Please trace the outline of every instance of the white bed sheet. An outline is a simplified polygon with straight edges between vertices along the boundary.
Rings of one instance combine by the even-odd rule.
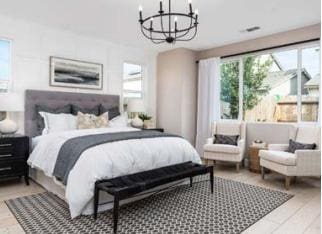
[[[70,213],[72,218],[76,217],[81,214],[90,214],[92,211],[91,199],[92,200],[95,181],[105,178],[110,178],[169,165],[188,161],[192,161],[197,163],[201,163],[200,157],[190,143],[181,138],[171,137],[166,137],[162,138],[154,138],[130,140],[108,143],[96,146],[84,151],[77,162],[74,167],[70,172],[65,190],[65,200],[69,203]],[[61,147],[67,140],[78,136],[112,132],[133,131],[137,131],[137,129],[127,127],[123,128],[113,128],[80,130],[75,130],[66,132],[56,133],[40,136],[33,139],[33,150],[28,160],[28,164],[33,168],[40,169],[47,177],[53,177],[53,172],[58,154]]]

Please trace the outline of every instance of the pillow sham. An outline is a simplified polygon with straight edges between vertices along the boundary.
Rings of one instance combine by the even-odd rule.
[[[39,114],[43,117],[45,125],[45,127],[42,133],[43,135],[46,134],[65,131],[71,130],[75,130],[76,128],[76,116],[69,114],[62,113],[60,114],[55,114],[44,112],[40,112]]]
[[[77,129],[87,129],[100,128],[104,128],[109,127],[108,112],[105,113],[99,116],[98,116],[91,114],[85,114],[81,112],[78,112],[77,117]]]
[[[112,107],[107,107],[101,104],[100,103],[99,109],[100,115],[107,112],[109,113],[109,120],[111,120],[116,117],[120,115],[119,107],[118,106]]]
[[[215,134],[214,137],[214,144],[222,144],[233,145],[237,146],[239,137],[239,135],[225,135]]]
[[[74,115],[78,115],[78,111],[79,112],[86,114],[90,114],[95,115],[97,116],[100,115],[99,109],[99,105],[91,107],[85,107],[87,108],[80,107],[76,105],[72,105],[72,112],[70,112]]]
[[[44,120],[42,116],[41,117],[40,112],[44,112],[49,113],[58,114],[62,113],[69,114],[71,113],[71,105],[69,104],[62,107],[59,107],[53,108],[43,105],[37,105],[35,106],[36,114],[37,132],[36,136],[37,135],[41,135],[45,126]]]
[[[306,144],[294,141],[291,138],[289,141],[289,145],[288,152],[293,153],[295,153],[296,150],[312,150],[316,148],[316,144],[315,143],[311,144]]]
[[[110,120],[109,123],[110,127],[127,127],[128,125],[128,120],[127,113],[123,113],[123,114],[116,117]]]

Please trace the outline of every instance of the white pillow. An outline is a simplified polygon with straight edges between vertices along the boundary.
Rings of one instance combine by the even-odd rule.
[[[123,114],[118,116],[114,118],[109,121],[109,126],[112,127],[127,127],[128,125],[128,120],[127,113],[123,113]]]
[[[39,112],[39,114],[43,117],[45,125],[44,129],[42,133],[43,135],[46,134],[71,130],[75,130],[77,125],[77,117],[71,114],[59,113],[61,114],[55,114],[44,112]]]

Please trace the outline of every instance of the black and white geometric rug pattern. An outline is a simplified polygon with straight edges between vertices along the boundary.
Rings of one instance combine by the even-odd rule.
[[[291,198],[292,195],[285,193],[216,177],[214,181],[214,194],[211,195],[209,181],[203,181],[209,178],[201,175],[193,181],[200,181],[194,184],[192,188],[188,185],[182,185],[175,188],[120,207],[118,233],[232,233],[240,233],[270,212]],[[95,222],[91,216],[81,216],[71,221],[67,205],[63,200],[48,192],[38,194],[5,201],[7,205],[15,216],[26,233],[56,233],[112,233],[112,212],[108,211],[101,213]]]

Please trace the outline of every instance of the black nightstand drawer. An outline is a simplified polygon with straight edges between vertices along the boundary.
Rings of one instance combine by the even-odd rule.
[[[25,151],[29,150],[28,144],[29,146],[29,142],[28,138],[22,137],[18,138],[0,138],[0,160],[4,158],[13,157],[25,157],[25,156],[28,152]]]
[[[29,185],[29,181],[28,174],[29,168],[27,164],[27,160],[29,156],[29,137],[21,135],[16,134],[10,135],[0,136],[0,178],[1,180],[10,178],[15,177],[19,177],[24,176],[26,184]]]
[[[17,161],[12,161],[0,162],[0,177],[5,176],[15,176],[24,175],[27,167],[26,162],[22,160],[21,161],[15,160]]]

